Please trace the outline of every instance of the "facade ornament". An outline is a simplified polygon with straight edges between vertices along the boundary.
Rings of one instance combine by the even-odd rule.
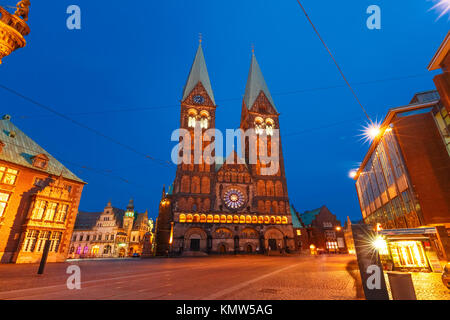
[[[15,15],[22,18],[24,21],[28,21],[29,10],[30,4],[31,6],[30,0],[22,0],[17,3],[17,8],[14,14]]]

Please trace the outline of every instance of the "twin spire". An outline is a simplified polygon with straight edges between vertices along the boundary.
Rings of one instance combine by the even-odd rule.
[[[260,68],[253,51],[252,55],[250,68],[244,96],[244,102],[247,108],[251,109],[260,93],[263,92],[266,97],[275,110],[275,105]],[[183,92],[182,102],[186,99],[198,83],[201,82],[212,101],[215,105],[215,101],[207,68],[200,40],[200,43],[198,49],[185,86]]]

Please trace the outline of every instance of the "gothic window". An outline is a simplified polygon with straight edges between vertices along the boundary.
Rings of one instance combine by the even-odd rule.
[[[191,193],[200,193],[201,189],[200,188],[200,178],[197,176],[193,176],[195,177],[192,177],[191,189]]]
[[[265,209],[266,213],[270,213],[271,211],[271,203],[268,199],[265,203]]]
[[[180,214],[179,218],[179,222],[181,223],[185,223],[186,221],[186,215],[184,214]]]
[[[201,193],[206,194],[210,193],[210,178],[208,177],[202,177],[201,184]]]
[[[265,182],[263,180],[259,180],[257,184],[257,195],[260,196],[265,196],[266,194]]]
[[[226,182],[230,182],[230,172],[226,172],[225,175],[225,180]]]
[[[193,222],[195,223],[199,223],[200,221],[200,215],[198,214],[194,214],[193,218]]]
[[[223,181],[224,177],[224,175],[222,171],[221,170],[218,174],[218,181],[221,182]]]
[[[268,182],[267,180],[266,186],[266,190],[267,196],[274,196],[274,186],[273,182],[269,180]]]
[[[200,112],[200,127],[203,129],[207,129],[209,125],[209,119],[210,117],[208,112],[204,110]]]
[[[231,181],[233,182],[237,182],[237,173],[235,172],[231,172]]]
[[[187,202],[187,210],[192,210],[194,207],[194,200],[193,198],[189,198]]]
[[[209,211],[210,209],[210,198],[209,200],[208,198],[204,200],[203,205],[203,211]]]
[[[189,193],[190,191],[190,177],[188,176],[183,176],[181,180],[181,192],[185,193]]]
[[[277,201],[273,201],[272,203],[272,207],[273,213],[278,214],[279,210],[278,209],[278,203]]]
[[[190,128],[194,128],[196,123],[197,111],[195,109],[192,109],[188,110],[188,127]]]
[[[258,211],[261,213],[265,212],[265,210],[264,201],[260,200],[258,202]]]
[[[264,120],[260,117],[256,117],[255,120],[254,124],[255,126],[255,132],[257,135],[262,134],[264,130],[263,128],[264,124]]]
[[[200,222],[202,223],[206,223],[206,220],[207,218],[205,214],[202,214],[200,217]]]
[[[185,198],[181,198],[178,202],[178,209],[183,211],[187,210],[186,205],[186,200]]]
[[[55,215],[57,204],[58,203],[54,203],[50,202],[47,206],[45,214],[45,216],[44,220],[47,221],[53,221]]]
[[[187,221],[186,219],[187,223],[192,223],[193,221],[193,215],[192,214],[188,214],[187,217]]]
[[[247,172],[245,175],[245,183],[250,183],[251,182],[251,178],[249,174]]]
[[[39,155],[32,157],[33,163],[32,161],[32,165],[38,168],[42,169],[46,169],[48,165],[49,159],[45,154],[39,154]]]
[[[266,121],[266,133],[268,136],[272,136],[273,134],[274,124],[274,120],[270,118],[267,118]]]
[[[283,196],[283,187],[281,182],[279,181],[278,180],[275,184],[275,195],[280,197]]]
[[[279,213],[285,213],[285,202],[281,201],[279,203]]]

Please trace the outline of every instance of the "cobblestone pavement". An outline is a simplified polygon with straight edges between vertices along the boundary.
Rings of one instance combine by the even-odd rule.
[[[201,258],[168,258],[95,261],[72,261],[68,263],[48,264],[44,275],[36,275],[38,265],[0,265],[0,299],[116,299],[120,300],[137,299],[144,300],[148,299],[159,300],[169,299],[182,300],[223,299],[230,300],[239,299],[246,300],[257,299],[268,300],[277,299],[300,300],[337,300],[364,299],[359,273],[354,256],[344,255],[324,255],[319,257],[301,256],[279,257],[255,256],[221,256]],[[439,274],[416,275],[418,298],[449,299],[448,293],[439,286]],[[69,265],[78,265],[81,270],[81,290],[68,290],[66,283],[68,276],[66,270]]]
[[[450,289],[446,288],[443,283],[441,277],[441,273],[422,273],[413,272],[411,275],[417,299],[420,300],[450,300]],[[385,278],[388,287],[389,289],[389,283],[388,278],[386,273]],[[390,298],[392,299],[391,291],[389,291]]]

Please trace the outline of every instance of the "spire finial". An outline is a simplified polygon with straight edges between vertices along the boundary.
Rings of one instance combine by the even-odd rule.
[[[202,39],[203,41],[202,37],[202,33],[199,33],[199,43],[201,46],[202,43]]]
[[[251,49],[253,56],[255,52],[255,46],[253,42],[251,45]]]

